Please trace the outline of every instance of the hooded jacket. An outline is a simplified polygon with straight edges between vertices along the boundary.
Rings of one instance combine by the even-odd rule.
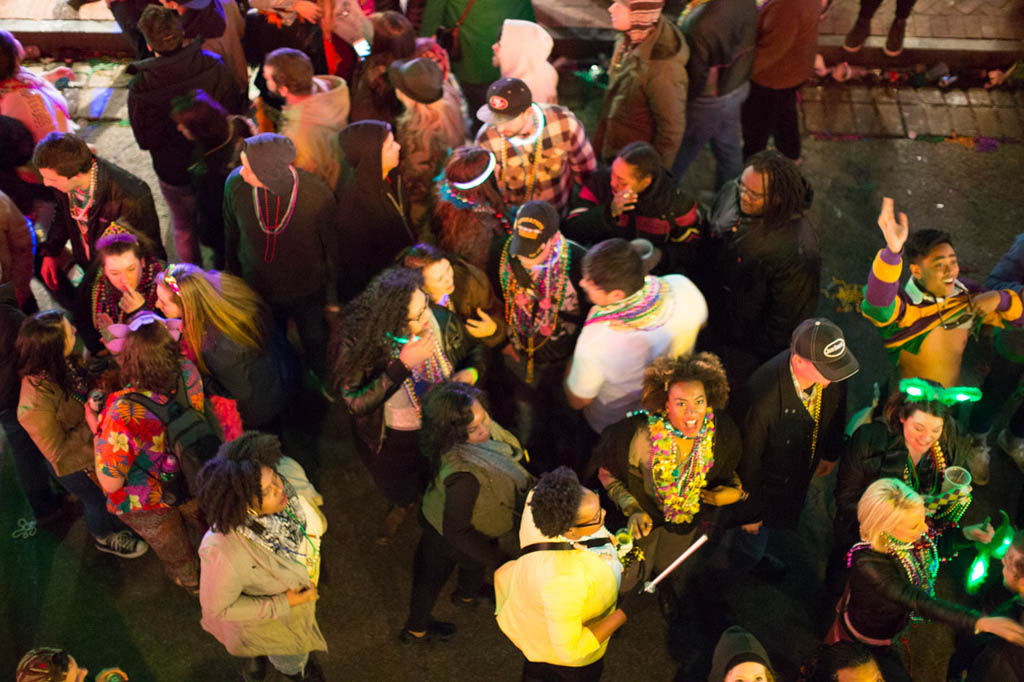
[[[139,148],[151,152],[154,169],[159,179],[171,185],[180,186],[189,185],[190,143],[183,137],[170,117],[171,100],[175,97],[201,88],[233,114],[242,113],[242,96],[231,73],[216,54],[202,50],[199,42],[193,42],[175,52],[134,62],[127,69],[134,76],[129,86],[128,101],[129,122]]]
[[[609,83],[593,144],[603,161],[610,162],[625,145],[638,140],[650,142],[659,153],[666,167],[671,167],[684,133],[688,83],[687,67],[690,51],[680,31],[662,15],[649,36],[636,46],[629,46],[626,33],[620,33],[616,43]]]
[[[771,664],[765,649],[754,636],[741,627],[737,626],[731,626],[723,632],[714,650],[708,682],[724,682],[730,670],[741,663],[746,662],[760,662],[771,671]]]
[[[690,99],[703,96],[717,97],[724,96],[749,81],[755,56],[758,14],[755,0],[711,0],[696,7],[683,17],[680,27],[690,48],[690,59],[687,65]]]
[[[534,102],[554,104],[558,103],[557,96],[558,74],[553,65],[548,62],[553,46],[553,38],[544,28],[533,22],[514,19],[506,19],[503,25],[497,54],[500,72],[502,77],[519,79],[526,83],[532,95]]]
[[[354,123],[342,130],[339,136],[341,149],[349,166],[339,191],[338,214],[341,218],[341,247],[338,260],[343,279],[341,300],[349,300],[363,290],[371,278],[390,264],[401,250],[415,242],[415,237],[406,219],[401,177],[397,169],[391,171],[385,180],[382,174],[382,147],[391,128],[382,122],[373,120]]]
[[[329,75],[313,77],[313,94],[299,102],[285,106],[282,113],[282,123],[279,132],[292,140],[296,148],[295,166],[319,176],[333,192],[337,186],[341,168],[341,150],[338,138],[339,131],[347,125],[350,105],[348,86],[342,78]]]

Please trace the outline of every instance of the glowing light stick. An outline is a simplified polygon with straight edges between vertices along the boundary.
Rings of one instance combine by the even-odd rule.
[[[708,536],[704,534],[699,538],[688,548],[683,552],[663,571],[652,581],[646,582],[644,586],[644,591],[648,593],[653,593],[660,582],[671,573],[700,547],[708,540]]]

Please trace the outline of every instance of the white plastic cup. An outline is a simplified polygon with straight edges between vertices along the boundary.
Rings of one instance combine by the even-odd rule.
[[[965,468],[957,466],[951,466],[946,468],[944,475],[942,490],[943,493],[955,488],[962,489],[970,486],[972,479],[970,472]]]

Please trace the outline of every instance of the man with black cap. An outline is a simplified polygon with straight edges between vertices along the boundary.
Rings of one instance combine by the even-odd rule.
[[[560,216],[565,216],[574,183],[582,187],[596,170],[596,158],[583,126],[573,113],[564,107],[533,102],[531,92],[524,82],[515,78],[502,78],[492,83],[487,93],[487,103],[477,111],[477,117],[485,124],[477,134],[476,143],[495,154],[497,161],[495,175],[504,200],[508,206],[518,206],[530,200],[543,200],[553,205]]]
[[[241,153],[241,166],[232,172],[225,183],[224,218],[227,271],[242,277],[268,303],[278,324],[286,329],[289,319],[295,320],[309,367],[319,374],[323,371],[327,334],[324,315],[328,285],[334,283],[328,254],[335,254],[338,229],[336,205],[332,193],[318,177],[293,165],[296,156],[295,145],[286,137],[271,132],[246,138]]]
[[[574,419],[561,390],[561,382],[588,308],[581,286],[584,248],[560,234],[558,214],[550,203],[529,200],[519,209],[511,237],[497,237],[492,245],[488,272],[497,277],[495,290],[501,292],[505,306],[508,342],[502,350],[503,361],[515,405],[517,434],[532,455],[531,467],[537,473],[554,467],[559,460],[569,456],[567,443],[572,434],[563,434],[562,443],[556,442],[558,434],[554,426],[572,423]]]
[[[859,370],[858,361],[847,347],[842,330],[824,317],[804,320],[792,334],[790,349],[783,351],[756,370],[736,397],[736,412],[743,436],[744,452],[737,469],[749,499],[734,505],[734,521],[744,525],[731,533],[754,564],[764,556],[767,539],[764,528],[796,529],[812,477],[828,475],[835,467],[842,450],[846,413],[846,386],[843,382]],[[770,557],[767,568],[781,569]]]

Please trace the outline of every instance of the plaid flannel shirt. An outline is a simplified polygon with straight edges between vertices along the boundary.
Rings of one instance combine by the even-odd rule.
[[[533,155],[537,142],[531,139],[530,144],[516,145],[498,133],[492,125],[486,123],[477,135],[476,143],[494,153],[498,163],[495,174],[502,195],[507,205],[518,206],[530,199],[549,201],[564,216],[567,210],[574,181],[583,186],[597,169],[596,156],[580,121],[568,109],[555,105],[534,103],[544,114],[544,124],[540,140],[540,164],[537,168],[531,195],[526,197],[526,189],[533,171]],[[505,161],[502,165],[503,150]]]

